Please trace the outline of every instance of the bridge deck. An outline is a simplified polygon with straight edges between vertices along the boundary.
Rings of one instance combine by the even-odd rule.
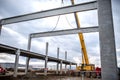
[[[46,55],[41,54],[29,51],[21,49],[20,50],[20,56],[28,57],[33,58],[45,60]],[[14,47],[2,44],[0,44],[0,53],[4,53],[11,54],[15,55],[16,53],[16,52],[19,48]],[[72,65],[76,65],[76,63],[64,60],[60,59],[53,57],[48,56],[48,61],[55,62],[61,63],[59,62],[62,60],[63,63],[66,64],[70,64],[71,62]]]

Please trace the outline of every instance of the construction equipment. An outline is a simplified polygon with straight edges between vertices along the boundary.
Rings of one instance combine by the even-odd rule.
[[[0,67],[0,75],[5,75],[7,71],[6,69],[1,66]]]
[[[78,65],[76,69],[82,71],[86,71],[85,75],[88,77],[92,76],[91,75],[91,72],[94,71],[95,71],[95,65],[94,64],[90,64],[89,61],[87,53],[85,44],[83,35],[84,34],[80,33],[78,34],[81,45],[82,57],[82,63],[79,67]],[[77,13],[77,12],[74,13],[76,24],[77,24],[77,28],[80,28],[80,24],[79,19]],[[74,0],[71,0],[72,4],[73,6],[74,4]]]

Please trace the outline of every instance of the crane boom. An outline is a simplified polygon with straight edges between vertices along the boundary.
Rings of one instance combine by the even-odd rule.
[[[82,64],[81,65],[76,67],[76,70],[85,71],[87,72],[84,73],[86,77],[96,77],[97,75],[95,71],[95,65],[93,64],[89,64],[89,61],[87,53],[85,44],[84,39],[84,37],[82,33],[80,33],[78,34],[81,45],[82,59]],[[77,12],[74,13],[76,24],[77,24],[77,28],[80,28],[80,23]],[[74,0],[71,0],[72,4],[73,6],[74,4]],[[82,73],[80,72],[80,74],[84,74]]]
[[[83,56],[82,60],[82,64],[89,64],[88,56],[87,53],[85,44],[83,35],[84,34],[80,33],[78,34],[81,45],[81,48]],[[77,24],[77,28],[80,28],[80,24],[77,12],[74,13],[76,24]],[[71,0],[72,4],[73,6],[74,4],[74,0]]]

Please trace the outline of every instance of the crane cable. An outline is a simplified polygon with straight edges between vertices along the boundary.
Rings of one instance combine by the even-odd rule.
[[[60,19],[60,15],[59,14],[55,27],[50,31],[54,31],[56,29]]]
[[[55,26],[51,31],[54,31],[56,29],[60,19],[61,15],[59,15]],[[67,22],[70,27],[74,28],[70,23],[66,15],[65,14],[65,18]],[[65,1],[61,0],[61,7],[64,6],[64,2]]]
[[[56,29],[60,19],[61,14],[60,16],[59,14],[55,27],[50,31],[54,31]],[[61,0],[61,7],[62,7],[64,2],[62,1],[64,0]]]
[[[74,28],[70,23],[66,15],[65,16],[66,20],[69,26],[73,28]]]
[[[65,18],[67,22],[70,27],[74,28],[69,21],[66,15],[65,14]],[[64,7],[64,1],[62,0],[62,3]]]

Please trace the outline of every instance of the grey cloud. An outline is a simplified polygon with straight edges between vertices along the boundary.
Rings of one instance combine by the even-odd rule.
[[[0,53],[1,57],[0,55],[0,60],[2,60],[7,61],[5,60],[10,61],[14,61],[14,57],[13,59],[14,56],[6,53]]]
[[[4,16],[2,17],[7,17],[19,15],[29,13],[35,11],[33,10],[31,5],[33,0],[28,0],[30,1],[24,0],[16,0],[18,1],[14,0],[0,0],[0,8],[3,12],[4,11],[4,12],[5,14],[1,14],[2,15]],[[5,15],[7,13],[9,14]],[[7,11],[5,11],[3,10],[5,10]]]

